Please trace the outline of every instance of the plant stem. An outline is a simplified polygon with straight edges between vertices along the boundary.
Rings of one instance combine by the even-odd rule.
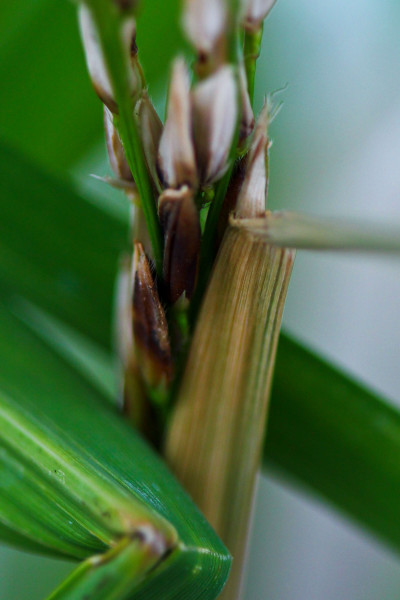
[[[167,438],[165,454],[170,465],[234,556],[233,571],[222,597],[226,600],[236,598],[239,591],[256,475],[258,469],[265,424],[269,393],[281,318],[294,255],[290,250],[273,248],[242,229],[230,227],[225,235],[207,291],[197,324],[176,405],[172,412]]]
[[[163,241],[151,184],[145,161],[140,138],[133,114],[134,101],[130,93],[127,80],[127,58],[123,49],[121,35],[122,18],[119,14],[116,6],[108,0],[85,0],[96,23],[103,54],[112,84],[116,102],[118,106],[118,114],[114,118],[125,152],[127,161],[138,189],[153,251],[158,277],[162,274]]]
[[[244,38],[244,62],[247,80],[249,97],[251,104],[253,104],[254,94],[254,90],[256,67],[256,63],[260,53],[263,31],[263,23],[257,31],[246,31]]]

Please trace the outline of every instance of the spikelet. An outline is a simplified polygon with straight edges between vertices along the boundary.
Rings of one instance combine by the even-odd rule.
[[[194,187],[196,183],[196,167],[192,136],[192,123],[190,89],[189,77],[185,63],[181,57],[174,61],[169,93],[167,116],[159,147],[158,165],[165,186],[171,188],[178,188],[185,184]]]
[[[201,237],[199,218],[198,212],[193,199],[193,193],[186,185],[178,190],[169,189],[164,191],[159,200],[159,215],[164,235],[164,252],[163,277],[168,299],[173,303],[177,301],[184,292],[189,300],[193,293],[196,284]]]
[[[211,184],[222,177],[228,167],[228,159],[231,146],[236,127],[238,111],[235,79],[232,67],[226,66],[220,69],[214,74],[194,87],[192,94],[193,104],[194,137],[199,175],[201,183],[206,186]]]
[[[118,178],[124,181],[131,182],[133,181],[133,177],[127,162],[123,147],[117,131],[113,123],[113,115],[105,105],[104,110],[104,125],[107,151],[110,164],[113,171]]]
[[[225,48],[225,35],[227,24],[227,6],[225,0],[185,0],[183,18],[183,28],[188,38],[196,50],[198,57],[198,67],[201,74],[206,74],[211,70],[219,66],[224,62],[226,57]]]
[[[157,289],[149,263],[141,243],[135,242],[132,270],[133,292],[132,311],[133,319],[133,335],[135,351],[142,376],[147,386],[154,388],[167,385],[172,377],[172,363],[167,321],[163,307],[160,301]]]
[[[257,31],[261,26],[263,21],[269,13],[277,0],[242,0],[242,26],[248,31]]]
[[[249,152],[246,158],[245,175],[238,197],[236,208],[236,216],[243,218],[252,218],[262,216],[265,211],[268,178],[267,177],[267,166],[269,142],[268,135],[268,123],[269,119],[268,106],[269,105],[265,104],[257,120]]]
[[[104,58],[98,33],[91,11],[85,4],[81,4],[79,8],[79,19],[81,35],[84,47],[87,65],[93,86],[98,96],[111,112],[117,113],[118,109],[114,94],[113,87]],[[141,73],[136,60],[137,49],[136,44],[136,25],[133,18],[127,18],[122,21],[120,33],[123,46],[126,55],[127,77],[130,92],[132,96],[136,95],[140,90],[142,85]]]

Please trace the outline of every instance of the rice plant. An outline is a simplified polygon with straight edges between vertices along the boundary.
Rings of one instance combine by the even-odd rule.
[[[104,107],[105,140],[113,176],[103,182],[121,190],[131,214],[129,227],[83,201],[74,191],[42,175],[33,165],[4,148],[2,169],[9,196],[2,206],[2,300],[0,318],[2,360],[0,417],[1,422],[0,535],[5,542],[33,551],[80,561],[73,573],[48,597],[52,599],[239,598],[257,471],[267,458],[308,483],[389,542],[398,546],[396,495],[398,476],[392,457],[398,454],[400,416],[392,408],[284,336],[275,373],[271,427],[264,438],[282,314],[296,250],[303,248],[395,253],[400,249],[399,228],[322,219],[291,212],[271,212],[268,207],[270,125],[280,109],[279,94],[267,94],[261,112],[254,114],[253,91],[264,22],[275,2],[185,0],[180,19],[189,47],[186,55],[177,55],[170,66],[166,116],[162,122],[149,93],[137,38],[137,2],[117,0],[87,0],[77,3],[79,24],[90,80]],[[113,349],[119,386],[115,389],[109,361],[105,357],[111,304],[113,308]],[[355,464],[361,451],[368,466],[369,482],[349,476],[348,465]],[[12,228],[24,212],[24,235],[16,239]],[[326,460],[335,444],[340,460]],[[317,436],[312,428],[312,418],[322,424]]]

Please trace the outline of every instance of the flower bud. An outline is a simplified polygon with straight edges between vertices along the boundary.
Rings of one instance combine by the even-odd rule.
[[[161,121],[158,116],[156,111],[146,92],[143,92],[142,97],[136,105],[136,111],[140,133],[148,170],[155,185],[159,186],[159,180],[157,172],[157,155],[163,128]]]
[[[178,188],[185,184],[191,187],[195,187],[196,179],[196,168],[194,151],[192,139],[192,123],[190,89],[189,77],[186,66],[182,58],[177,58],[173,66],[172,77],[170,85],[167,116],[159,147],[158,162],[159,169],[165,186],[169,188]]]
[[[249,31],[255,31],[261,27],[262,23],[274,5],[277,0],[242,0],[242,24],[245,29]]]
[[[136,241],[134,250],[133,265],[133,334],[136,353],[141,373],[147,385],[154,387],[161,385],[165,385],[170,381],[172,373],[172,363],[167,321],[165,315],[147,257],[141,244]]]
[[[249,152],[246,158],[245,174],[243,183],[238,198],[236,209],[236,216],[243,218],[251,218],[260,216],[264,214],[266,201],[268,177],[267,169],[269,142],[268,133],[269,113],[267,104],[265,104],[257,120]]]
[[[163,277],[168,298],[174,304],[185,291],[187,299],[191,298],[196,284],[201,240],[201,232],[198,212],[193,197],[193,192],[186,185],[178,190],[166,189],[159,198],[159,216],[164,235],[164,252]]]
[[[117,113],[118,110],[112,83],[103,54],[100,40],[96,25],[91,11],[86,5],[82,3],[79,8],[79,20],[81,32],[89,74],[96,93],[105,105],[109,108],[111,112]],[[121,28],[121,39],[126,56],[128,81],[131,94],[133,97],[140,89],[142,84],[140,70],[138,66],[136,57],[137,51],[135,39],[136,37],[136,26],[133,18],[126,18],[123,22]]]
[[[129,182],[133,182],[133,177],[127,162],[123,146],[113,122],[113,115],[105,105],[104,110],[104,123],[106,143],[110,166],[117,177],[122,180]]]
[[[192,93],[193,103],[194,136],[199,176],[203,185],[209,185],[221,178],[228,166],[227,162],[236,127],[238,112],[235,80],[232,67],[226,66],[220,69],[213,75],[196,85]]]

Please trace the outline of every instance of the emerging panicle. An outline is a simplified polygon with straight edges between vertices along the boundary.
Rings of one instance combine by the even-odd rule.
[[[267,165],[269,144],[268,131],[269,115],[268,106],[266,102],[257,120],[249,152],[246,158],[245,175],[239,194],[236,207],[236,216],[243,218],[250,218],[260,216],[264,214],[266,201],[268,178]]]
[[[268,127],[273,115],[267,102],[255,123],[252,105],[256,64],[261,46],[263,22],[276,0],[183,0],[183,28],[197,55],[190,71],[182,57],[176,58],[172,66],[164,127],[150,99],[137,55],[135,13],[136,0],[84,0],[80,10],[80,20],[89,71],[97,93],[105,104],[105,131],[110,162],[117,179],[112,183],[122,188],[131,200],[133,255],[122,267],[117,306],[118,351],[123,370],[123,408],[125,414],[159,449],[165,437],[164,455],[210,522],[226,542],[235,559],[232,577],[221,598],[235,600],[240,597],[240,580],[274,362],[284,302],[294,256],[293,250],[273,246],[283,222],[265,211],[268,182]],[[98,31],[96,25],[107,14],[109,18]]]
[[[236,87],[234,74],[231,66],[226,66],[221,68],[214,74],[196,85],[192,93],[193,103],[194,136],[199,176],[202,184],[206,186],[211,184],[223,176],[228,166],[228,158],[236,127],[238,111]]]
[[[219,66],[224,62],[225,56],[225,35],[228,19],[226,0],[185,0],[184,7],[183,24],[184,30],[188,38],[196,50],[198,57],[198,67],[200,74],[208,74],[209,71]]]
[[[94,89],[101,100],[108,108],[112,113],[117,113],[118,109],[113,89],[113,85],[108,70],[101,45],[97,28],[90,9],[84,4],[80,4],[79,11],[79,20],[81,32],[89,74],[91,78]],[[125,54],[126,52],[127,78],[132,97],[140,91],[142,84],[142,78],[136,57],[136,26],[133,17],[122,20],[120,34]]]
[[[161,121],[146,91],[144,91],[141,98],[136,105],[136,111],[139,129],[143,147],[143,151],[146,159],[147,166],[153,182],[159,192],[160,190],[160,184],[157,171],[157,161],[158,149],[163,129]]]
[[[189,75],[183,58],[179,58],[174,62],[169,92],[167,116],[159,147],[158,164],[165,186],[171,188],[178,188],[185,184],[194,187],[196,183],[196,167],[192,136],[192,123]]]
[[[112,169],[116,176],[120,179],[127,182],[133,182],[133,177],[127,162],[124,150],[116,128],[115,127],[113,121],[113,115],[105,105],[104,107],[104,123],[106,143],[109,161]]]
[[[274,5],[277,0],[242,0],[242,23],[244,28],[248,31],[257,31],[262,25],[262,23]]]
[[[168,189],[164,191],[159,200],[159,216],[164,235],[164,252],[163,277],[167,295],[171,303],[176,302],[184,292],[187,298],[191,298],[196,284],[201,237],[200,225],[198,212],[193,197],[193,192],[188,186],[184,186],[178,190]]]
[[[160,300],[150,265],[141,243],[135,242],[133,261],[132,267],[133,271],[133,336],[136,354],[139,360],[139,364],[142,375],[147,385],[154,388],[168,384],[172,375],[172,364],[168,328],[165,312]]]

